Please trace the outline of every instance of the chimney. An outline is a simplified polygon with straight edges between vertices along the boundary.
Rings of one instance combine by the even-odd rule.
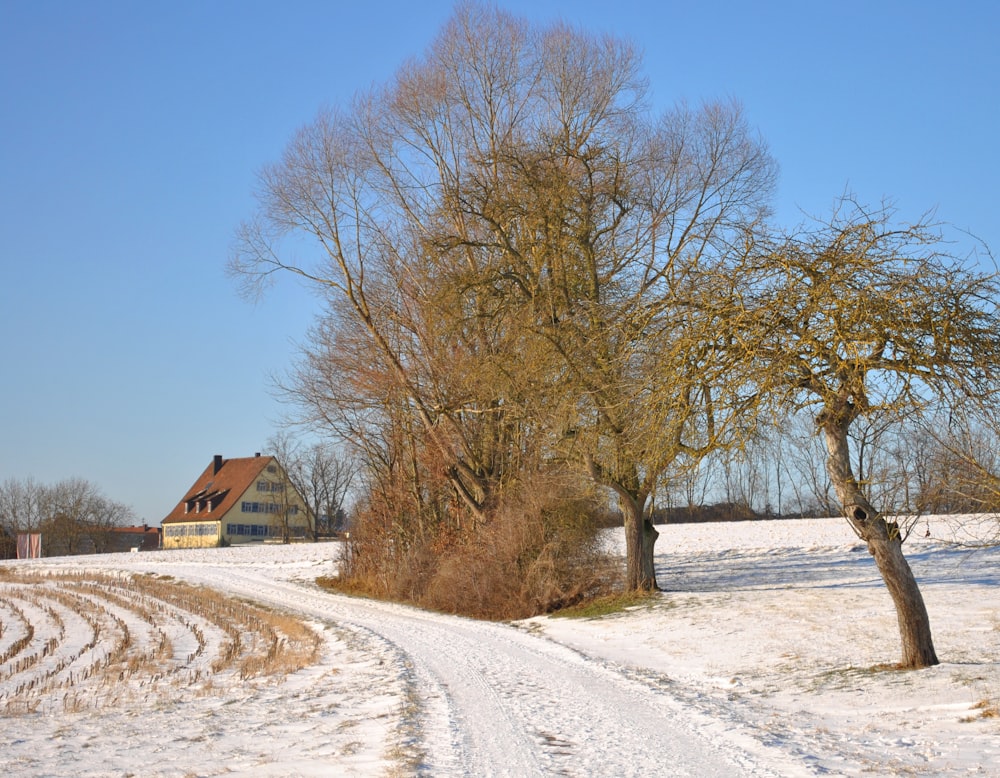
[[[261,455],[261,453],[259,452],[255,452],[255,458],[259,458]]]
[[[213,474],[217,474],[222,467],[223,463],[223,459],[222,455],[215,454],[213,462]]]

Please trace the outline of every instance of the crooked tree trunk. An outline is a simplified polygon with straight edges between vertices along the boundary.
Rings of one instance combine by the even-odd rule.
[[[827,471],[848,520],[867,545],[893,601],[896,611],[902,651],[901,664],[902,668],[921,668],[939,664],[933,645],[928,614],[916,580],[902,550],[902,539],[897,525],[886,521],[871,505],[862,492],[852,471],[847,436],[849,421],[837,423],[827,421],[821,425],[828,453]]]
[[[645,507],[649,498],[649,491],[641,486],[638,478],[634,478],[628,487],[616,478],[610,478],[592,456],[587,455],[584,460],[589,474],[595,482],[613,489],[617,496],[623,514],[626,545],[626,591],[658,591],[659,587],[656,581],[654,558],[655,542],[659,535],[652,523],[645,516]]]
[[[626,542],[626,591],[655,591],[659,590],[656,580],[654,560],[654,547],[659,534],[651,522],[644,515],[644,506],[636,499],[630,497],[621,499],[623,511]]]

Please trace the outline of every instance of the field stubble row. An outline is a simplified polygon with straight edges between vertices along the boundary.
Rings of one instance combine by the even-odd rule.
[[[290,674],[318,661],[322,642],[320,636],[297,618],[207,589],[156,576],[124,574],[10,571],[0,569],[0,710],[6,714],[92,710],[133,701],[176,700],[180,689],[192,694],[207,694],[217,684],[266,682]]]

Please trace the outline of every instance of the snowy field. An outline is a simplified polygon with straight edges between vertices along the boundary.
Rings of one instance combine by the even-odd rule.
[[[991,526],[962,528],[952,519],[922,520],[905,547],[927,603],[941,666],[911,673],[890,669],[900,655],[894,610],[868,554],[842,520],[660,526],[658,578],[665,591],[649,606],[593,621],[543,617],[513,624],[490,624],[332,595],[315,586],[315,577],[335,572],[336,543],[109,555],[0,563],[0,699],[6,776],[441,776],[534,775],[619,776],[1000,775],[1000,549],[975,545]],[[228,596],[214,599],[178,582],[210,587]],[[292,614],[311,628],[304,632],[282,614]]]

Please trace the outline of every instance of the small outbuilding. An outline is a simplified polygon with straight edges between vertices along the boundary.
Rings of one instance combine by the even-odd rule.
[[[112,527],[108,534],[107,550],[111,552],[146,551],[158,550],[161,546],[161,528],[145,525],[122,527]]]

